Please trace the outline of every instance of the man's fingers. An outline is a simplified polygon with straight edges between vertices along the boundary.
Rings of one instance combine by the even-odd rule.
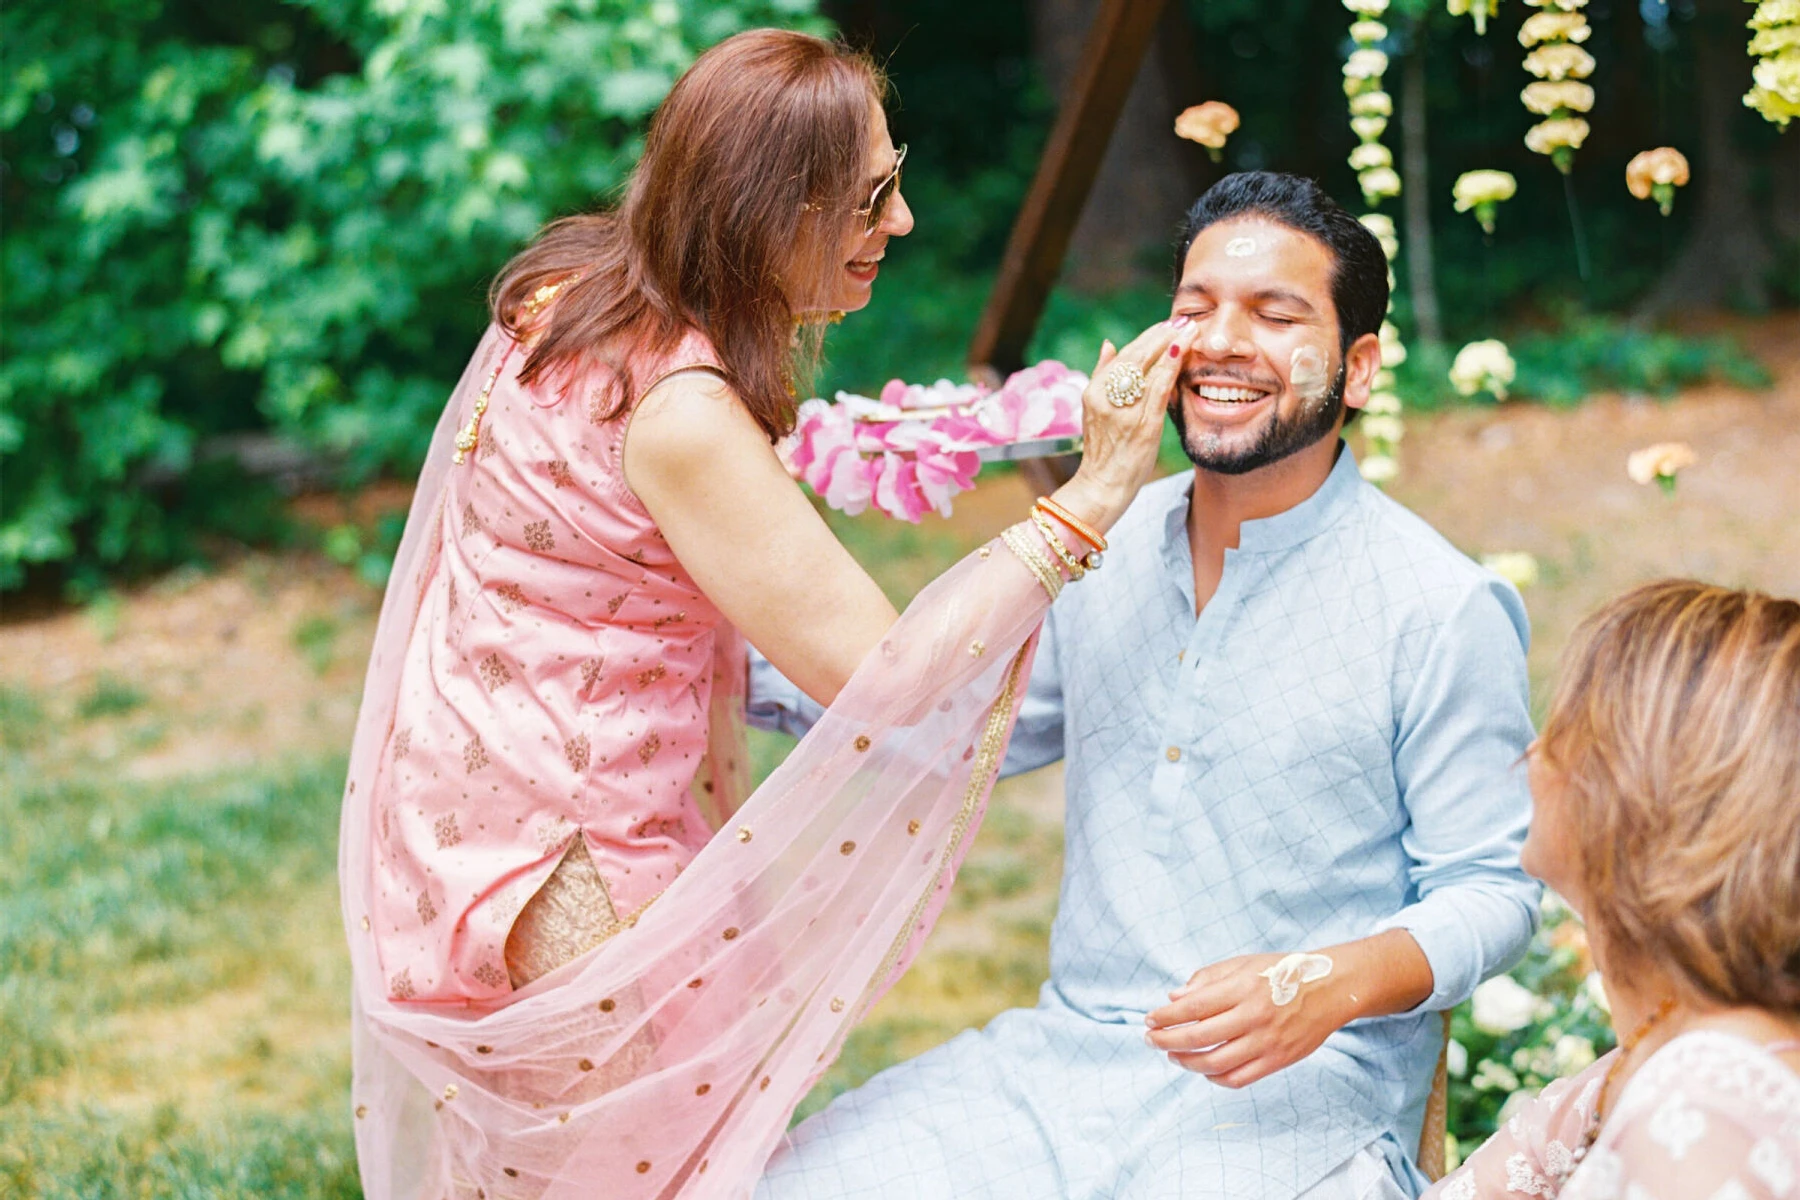
[[[1216,1046],[1248,1033],[1256,1026],[1255,1020],[1235,1009],[1207,1019],[1176,1024],[1152,1026],[1146,1036],[1150,1045],[1166,1051],[1195,1052]]]
[[[1170,1053],[1169,1058],[1184,1068],[1217,1080],[1259,1060],[1261,1056],[1261,1048],[1254,1044],[1255,1038],[1239,1038],[1207,1050]]]
[[[1236,1007],[1235,1003],[1220,997],[1211,991],[1201,990],[1184,993],[1177,999],[1148,1013],[1146,1019],[1146,1024],[1153,1028],[1165,1028],[1202,1021],[1228,1013]]]

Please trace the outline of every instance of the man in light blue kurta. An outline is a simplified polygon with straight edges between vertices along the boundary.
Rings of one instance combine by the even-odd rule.
[[[1411,1161],[1442,1040],[1440,1014],[1521,954],[1533,930],[1537,891],[1517,866],[1529,805],[1517,761],[1530,737],[1524,655],[1528,624],[1516,592],[1362,479],[1334,421],[1304,448],[1323,472],[1292,505],[1238,525],[1213,575],[1195,562],[1197,483],[1240,488],[1259,471],[1207,473],[1206,455],[1228,453],[1234,413],[1222,415],[1220,441],[1194,440],[1207,405],[1194,398],[1182,431],[1200,470],[1150,484],[1111,534],[1104,568],[1065,590],[1052,608],[1006,766],[1014,772],[1064,760],[1068,826],[1062,892],[1051,940],[1051,973],[1035,1009],[1012,1011],[870,1081],[798,1128],[775,1155],[757,1197],[1356,1197],[1410,1195],[1423,1183]],[[1318,1049],[1272,1050],[1247,1086],[1203,1052],[1187,1061],[1146,1044],[1146,1018],[1208,963],[1236,978],[1269,955],[1339,946],[1340,981],[1350,981],[1364,947],[1403,929],[1430,972],[1404,1011],[1362,1020],[1327,1013]],[[1255,331],[1215,343],[1223,377],[1256,392]],[[1373,371],[1365,356],[1353,358],[1351,398],[1364,400]],[[1257,998],[1269,1029],[1307,1007],[1272,1008]]]

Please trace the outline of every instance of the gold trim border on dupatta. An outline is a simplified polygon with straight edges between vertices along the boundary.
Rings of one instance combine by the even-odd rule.
[[[990,710],[970,779],[960,808],[952,824],[952,835],[942,854],[936,871],[916,902],[877,971],[871,979],[845,1028],[860,1022],[873,1002],[876,991],[890,976],[945,873],[968,838],[974,811],[980,800],[991,788],[1000,763],[1001,749],[1009,727],[1020,674],[1030,643],[1029,637],[1013,657],[1002,692]]]

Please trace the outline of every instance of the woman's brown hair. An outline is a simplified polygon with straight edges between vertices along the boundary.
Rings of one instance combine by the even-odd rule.
[[[1590,921],[1602,930],[1625,970],[1639,962],[1654,965],[1714,1002],[1800,1013],[1800,602],[1672,579],[1638,588],[1591,615],[1577,632],[1536,751],[1566,789],[1563,802]]]
[[[836,270],[847,213],[866,199],[871,117],[886,87],[878,68],[867,56],[817,37],[781,30],[752,30],[729,38],[703,53],[675,85],[651,119],[643,153],[616,211],[570,217],[553,223],[505,268],[489,291],[493,319],[510,334],[522,337],[525,307],[539,288],[579,273],[544,317],[520,376],[523,383],[546,381],[603,355],[624,383],[596,413],[598,420],[619,414],[634,388],[627,350],[667,353],[691,327],[709,338],[742,402],[772,440],[791,430],[794,418],[795,303]],[[816,337],[799,352],[816,364]]]

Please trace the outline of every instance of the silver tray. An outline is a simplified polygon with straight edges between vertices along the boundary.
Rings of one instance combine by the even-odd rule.
[[[976,452],[982,462],[1013,461],[1054,457],[1080,452],[1083,443],[1079,436],[1031,439],[980,448]]]

